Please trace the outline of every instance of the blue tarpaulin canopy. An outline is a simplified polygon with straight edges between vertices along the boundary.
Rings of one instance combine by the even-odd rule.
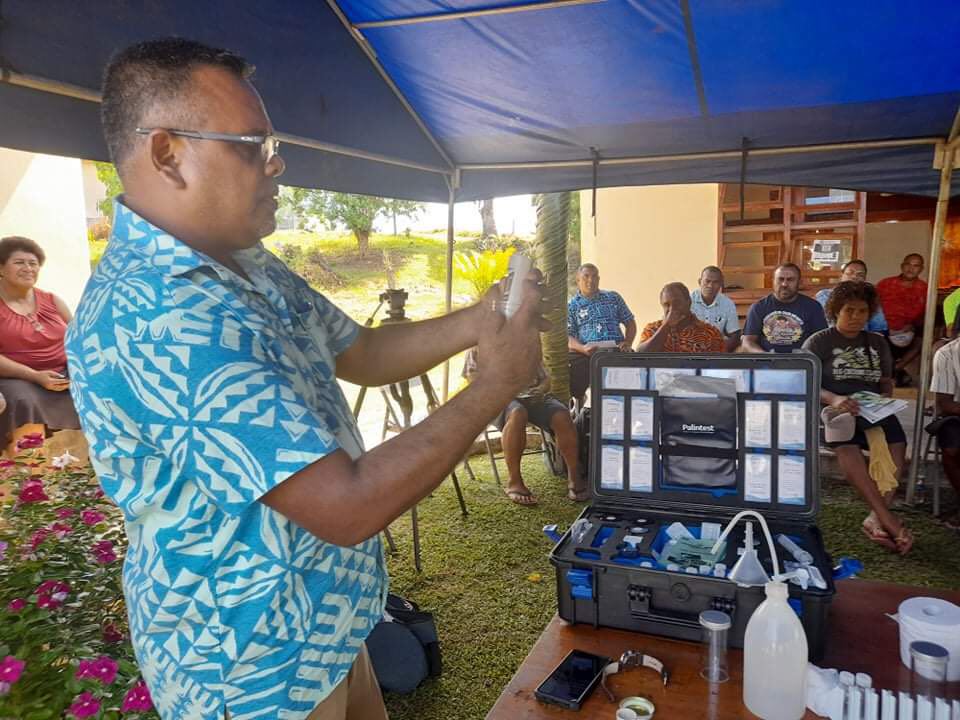
[[[848,2],[748,0],[568,0],[564,2],[449,0],[356,0],[267,3],[237,0],[78,3],[65,0],[4,0],[0,14],[0,146],[105,160],[94,99],[104,64],[114,50],[140,39],[175,34],[234,49],[258,65],[255,79],[278,130],[286,135],[287,184],[444,202],[452,179],[458,199],[602,186],[717,181],[821,186],[936,195],[940,177],[934,166],[935,144],[948,137],[960,102],[960,55],[952,44],[960,25],[960,3],[934,0],[852,0]]]

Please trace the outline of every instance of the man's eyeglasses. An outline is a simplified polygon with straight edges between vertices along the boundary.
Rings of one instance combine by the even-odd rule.
[[[265,163],[270,161],[279,154],[280,141],[278,137],[272,134],[264,135],[233,134],[202,131],[194,131],[165,128],[146,128],[136,127],[136,134],[146,135],[155,130],[164,130],[170,134],[194,139],[230,142],[248,145],[259,145]]]

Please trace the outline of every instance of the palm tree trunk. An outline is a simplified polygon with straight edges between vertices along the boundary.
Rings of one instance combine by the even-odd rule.
[[[557,193],[541,194],[536,197],[537,223],[535,246],[537,265],[544,273],[546,306],[549,308],[546,315],[552,326],[542,337],[544,364],[551,378],[551,393],[566,404],[570,397],[566,326],[567,286],[567,252],[570,210],[570,192]]]

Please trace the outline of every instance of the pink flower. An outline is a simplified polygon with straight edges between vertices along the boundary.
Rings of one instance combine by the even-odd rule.
[[[76,514],[78,512],[74,509],[70,508],[61,508],[56,511],[56,517],[59,519],[66,519]]]
[[[73,532],[73,527],[67,523],[55,522],[48,529],[55,534],[58,539],[62,539],[67,535]]]
[[[7,611],[12,613],[16,613],[20,611],[27,606],[27,601],[21,598],[17,598],[9,602],[7,606]]]
[[[78,718],[86,718],[97,714],[100,709],[100,701],[89,692],[84,692],[77,696],[69,709],[69,713]]]
[[[118,626],[113,623],[106,623],[103,628],[103,637],[105,642],[110,643],[116,643],[124,641],[124,636],[118,627]]]
[[[17,441],[17,449],[25,449],[41,447],[43,446],[44,439],[42,434],[36,433],[31,434],[27,434]]]
[[[0,469],[4,469],[17,466],[14,461],[6,459],[0,459]]]
[[[30,503],[50,500],[45,492],[41,481],[32,479],[28,479],[23,484],[20,491],[19,498],[20,503]]]
[[[67,597],[70,590],[70,586],[66,582],[60,581],[49,580],[40,584],[34,592],[37,596],[37,608],[55,609],[61,606]]]
[[[17,682],[21,676],[26,663],[13,656],[7,655],[0,663],[0,682],[10,683],[11,684]]]
[[[88,526],[93,526],[98,524],[106,519],[106,515],[96,510],[86,509],[81,512],[81,521]]]
[[[108,656],[101,656],[94,660],[81,660],[74,676],[78,679],[88,678],[97,680],[105,685],[109,685],[115,680],[118,669],[118,663]]]
[[[0,560],[2,560],[6,553],[7,547],[8,547],[8,543],[3,541],[0,541]]]
[[[29,547],[30,553],[34,551],[52,534],[52,530],[48,528],[40,528],[33,533],[29,542]]]
[[[121,712],[147,712],[153,708],[153,704],[149,692],[144,681],[141,679],[127,692],[123,700],[121,708]]]
[[[92,551],[95,561],[99,564],[104,565],[112,563],[118,559],[113,550],[113,543],[107,539],[94,544]]]

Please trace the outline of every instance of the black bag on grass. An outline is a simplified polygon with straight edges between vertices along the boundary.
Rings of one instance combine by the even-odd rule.
[[[404,694],[412,692],[428,677],[436,677],[441,674],[442,666],[436,626],[432,613],[421,611],[415,603],[391,593],[387,599],[383,620],[377,624],[366,640],[366,644],[377,680],[383,690]]]

